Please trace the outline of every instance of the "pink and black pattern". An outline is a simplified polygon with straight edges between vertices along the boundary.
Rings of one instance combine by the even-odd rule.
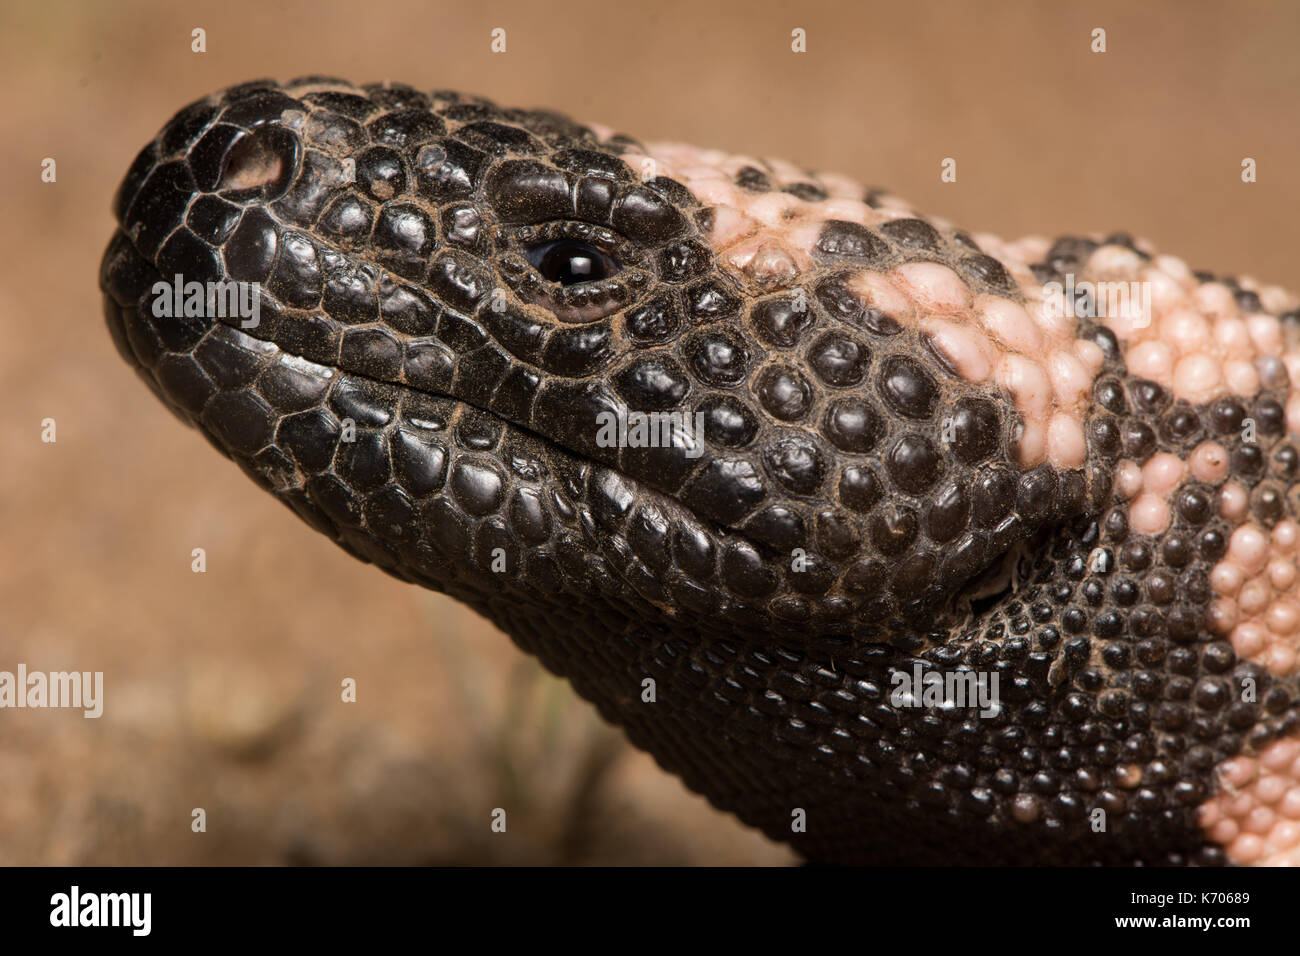
[[[312,78],[240,85],[183,109],[133,163],[114,205],[120,223],[100,271],[108,323],[119,350],[167,405],[311,525],[366,562],[469,603],[543,661],[692,788],[815,861],[1300,863],[1300,602],[1296,590],[1300,350],[1296,299],[1282,289],[1204,275],[1126,235],[1006,242],[924,216],[890,194],[782,162],[635,140],[547,112],[512,110],[460,94]],[[155,315],[155,283],[256,282],[260,318]],[[900,706],[897,674],[996,674],[997,707]],[[665,446],[604,442],[599,423],[636,414],[686,413]],[[1100,312],[1101,284],[1132,284],[1144,297]]]

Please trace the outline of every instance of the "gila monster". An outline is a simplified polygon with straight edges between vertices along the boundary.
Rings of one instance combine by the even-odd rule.
[[[813,861],[851,863],[1300,864],[1300,488],[1300,313],[1284,289],[1200,271],[1125,234],[1007,240],[962,230],[883,191],[787,162],[635,139],[551,112],[504,108],[474,95],[310,77],[240,84],[181,109],[131,164],[113,205],[118,222],[99,275],[115,346],[166,406],[308,523],[359,559],[472,606],[572,687],[691,789]],[[984,707],[962,696],[977,686],[992,693]]]

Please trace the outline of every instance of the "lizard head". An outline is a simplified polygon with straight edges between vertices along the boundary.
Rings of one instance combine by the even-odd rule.
[[[184,108],[137,158],[115,202],[121,228],[104,261],[110,326],[165,399],[313,524],[377,565],[444,590],[466,585],[501,598],[518,588],[546,603],[574,591],[699,627],[845,635],[915,630],[1046,523],[1081,511],[1088,490],[1081,456],[1044,455],[1043,426],[964,368],[981,357],[932,316],[935,296],[1014,313],[1024,299],[1016,279],[965,234],[912,216],[898,201],[835,178],[669,144],[650,146],[546,112],[502,109],[479,98],[310,78],[284,86],[252,82]],[[238,283],[259,316],[184,311],[185,283]],[[568,568],[565,541],[588,557]]]

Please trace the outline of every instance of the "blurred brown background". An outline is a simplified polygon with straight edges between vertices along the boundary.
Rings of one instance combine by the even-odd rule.
[[[0,863],[789,863],[791,855],[692,796],[493,630],[448,600],[389,579],[329,545],[172,419],[117,358],[104,328],[95,273],[111,228],[109,198],[134,155],[178,107],[215,89],[247,79],[317,73],[473,90],[512,105],[551,107],[649,139],[681,139],[842,172],[890,189],[969,228],[1013,235],[1127,229],[1202,267],[1295,286],[1300,202],[1300,5],[1289,3],[811,3],[363,2],[71,3],[18,1],[0,10],[0,184],[0,670],[104,670],[106,711],[99,721],[68,711],[0,710]],[[940,184],[939,160],[958,159],[958,183]],[[342,678],[357,679],[358,703],[338,702]],[[489,832],[492,808],[508,809],[508,833]],[[1259,183],[1241,184],[1240,161],[1257,159]],[[1094,27],[1107,29],[1107,54],[1088,52]],[[507,29],[507,53],[490,53],[491,28]],[[192,548],[207,548],[208,572],[190,572]],[[42,158],[57,159],[58,183],[41,183]],[[57,444],[40,442],[41,419],[57,420]],[[807,54],[789,52],[793,28],[807,30]],[[207,29],[207,53],[190,52],[192,28]],[[190,832],[192,808],[206,808],[207,833]]]

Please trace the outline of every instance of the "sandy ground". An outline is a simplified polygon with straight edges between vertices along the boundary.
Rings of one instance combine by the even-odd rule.
[[[453,603],[360,565],[307,528],[170,417],[117,358],[104,329],[95,273],[111,228],[109,198],[136,151],[178,107],[216,88],[256,77],[321,73],[472,90],[514,105],[549,106],[650,139],[681,139],[853,174],[973,229],[1010,235],[1128,229],[1203,267],[1295,286],[1300,199],[1300,5],[1278,3],[1091,3],[1065,11],[1050,3],[772,4],[768,3],[372,3],[6,3],[0,13],[0,184],[0,669],[103,671],[106,705],[98,721],[68,711],[0,710],[0,863],[790,863],[791,855],[689,794],[490,627]],[[958,183],[938,181],[943,157],[958,159]],[[1108,53],[1089,53],[1090,30],[1106,28]],[[1242,158],[1258,160],[1259,182],[1240,182]],[[507,53],[490,53],[492,28],[506,28]],[[790,52],[792,29],[807,30],[807,54]],[[190,52],[193,28],[207,30],[207,53]],[[190,570],[194,547],[207,549],[207,573]],[[496,807],[508,811],[507,833],[489,830]],[[57,182],[40,181],[43,158],[57,160]],[[343,679],[356,679],[357,702],[339,700]],[[42,420],[56,420],[57,442],[41,442]],[[191,830],[194,809],[206,811],[206,833]]]

